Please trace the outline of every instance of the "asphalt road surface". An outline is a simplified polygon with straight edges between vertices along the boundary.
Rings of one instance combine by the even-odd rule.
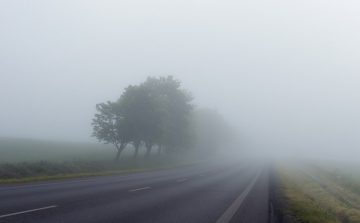
[[[157,222],[169,223],[174,222],[202,222],[206,223],[217,222],[268,222],[268,167],[261,162],[247,161],[239,161],[235,162],[210,163],[170,169],[97,177],[93,177],[28,183],[8,184],[0,184],[0,222],[60,222],[129,222],[133,223],[140,222],[148,223]]]

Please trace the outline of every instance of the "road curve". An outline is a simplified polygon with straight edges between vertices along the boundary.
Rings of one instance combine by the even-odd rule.
[[[240,161],[234,162],[211,163],[195,165],[185,167],[135,173],[96,177],[13,184],[0,184],[0,222],[118,222],[144,222],[148,223],[157,222],[202,222],[206,223],[217,222],[268,222],[268,171],[267,166],[260,162]]]

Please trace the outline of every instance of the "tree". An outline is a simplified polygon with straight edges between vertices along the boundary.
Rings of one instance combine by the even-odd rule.
[[[142,85],[146,87],[152,97],[162,102],[162,105],[167,111],[168,116],[165,122],[163,122],[165,130],[164,134],[156,141],[160,152],[164,146],[165,151],[176,151],[190,147],[194,141],[194,133],[190,121],[191,117],[191,113],[194,107],[194,105],[190,102],[194,99],[190,93],[180,89],[181,82],[174,79],[172,76],[162,77],[157,78],[153,77],[149,77]]]
[[[134,86],[129,85],[125,90],[121,97],[118,101],[122,110],[120,112],[129,125],[129,130],[131,133],[131,141],[135,148],[134,157],[136,157],[140,146],[142,141],[147,149],[145,158],[148,158],[154,144],[158,144],[165,131],[165,123],[168,118],[168,112],[166,106],[161,99],[152,94],[151,90],[146,85]]]
[[[121,153],[129,142],[130,140],[130,134],[128,130],[128,126],[125,119],[121,115],[119,111],[119,104],[109,101],[105,103],[96,104],[96,108],[98,112],[93,120],[92,124],[93,128],[93,132],[92,136],[97,138],[99,142],[103,141],[105,145],[106,144],[113,144],[118,150],[115,160],[116,161],[118,160]]]
[[[206,109],[199,109],[194,112],[193,115],[195,122],[196,128],[195,126],[197,139],[196,146],[196,152],[200,155],[204,156],[213,154],[219,150],[221,145],[225,143],[230,140],[234,139],[234,130],[222,117],[216,110],[210,109],[204,108]]]
[[[125,91],[118,100],[120,111],[119,111],[129,124],[128,129],[131,135],[130,142],[134,147],[135,149],[134,153],[133,158],[136,159],[139,149],[142,143],[142,120],[139,119],[142,108],[142,104],[144,103],[144,99],[145,95],[139,87],[130,85],[125,89]]]

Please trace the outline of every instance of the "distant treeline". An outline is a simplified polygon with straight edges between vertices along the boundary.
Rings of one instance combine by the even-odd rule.
[[[181,82],[174,79],[171,75],[167,77],[148,77],[146,81],[138,85],[129,85],[125,90],[117,101],[97,104],[96,108],[98,112],[92,122],[93,130],[92,136],[97,138],[101,142],[108,144],[113,144],[118,150],[115,161],[119,159],[121,153],[128,144],[132,144],[134,148],[134,158],[136,158],[140,147],[146,147],[145,158],[149,158],[152,147],[158,147],[158,155],[163,151],[166,153],[179,152],[183,152],[191,150],[195,151],[199,154],[207,154],[214,153],[221,143],[229,139],[233,134],[232,130],[229,126],[215,110],[207,109],[201,109],[195,110],[195,106],[192,102],[194,98],[190,92],[180,88]]]

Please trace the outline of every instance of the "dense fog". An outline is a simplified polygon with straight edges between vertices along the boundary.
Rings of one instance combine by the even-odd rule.
[[[95,105],[102,102],[117,100],[128,85],[137,85],[149,76],[163,76],[172,75],[181,82],[184,89],[193,92],[197,107],[215,109],[236,129],[238,145],[232,145],[241,155],[245,153],[296,156],[357,159],[359,155],[360,137],[360,42],[359,15],[360,5],[359,1],[314,0],[296,1],[135,1],[0,1],[0,8],[0,137],[29,138],[53,140],[97,142],[92,136],[91,120],[96,112]]]

